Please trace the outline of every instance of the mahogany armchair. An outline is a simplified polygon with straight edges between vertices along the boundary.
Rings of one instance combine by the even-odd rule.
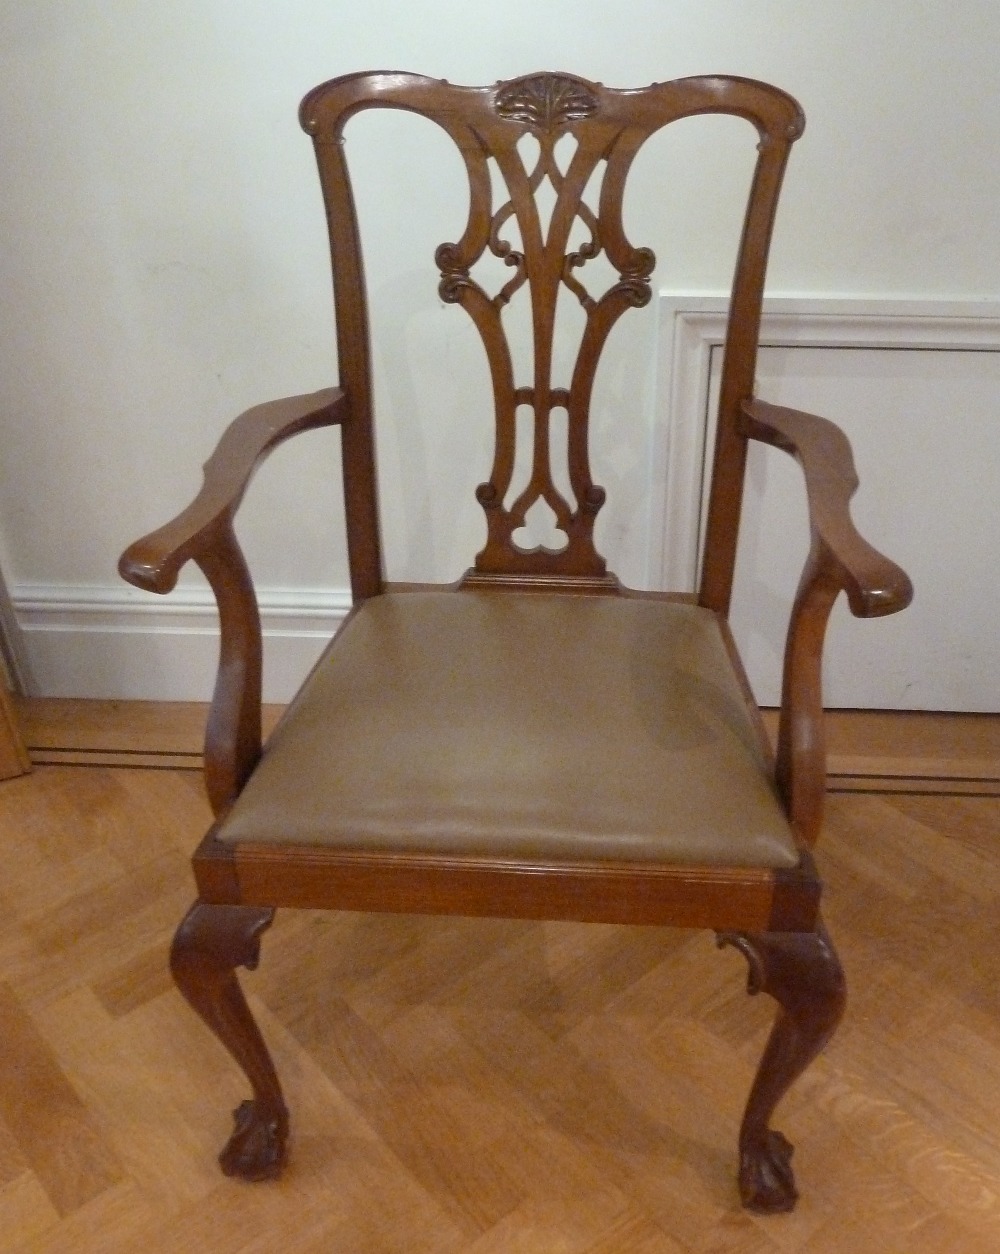
[[[709,928],[748,958],[751,992],[769,992],[780,1007],[739,1130],[739,1185],[744,1205],[763,1212],[791,1209],[796,1197],[788,1141],[768,1124],[777,1102],[832,1034],[844,1009],[844,975],[819,913],[821,885],[810,852],[820,830],[825,781],[820,657],[828,612],[842,590],[855,616],[883,616],[904,608],[912,595],[907,576],[857,535],[847,508],[857,483],[847,439],[827,420],[752,399],[766,260],[783,167],[804,120],[796,101],[772,86],[733,77],[698,77],[622,92],[564,74],[541,73],[474,89],[405,73],[372,73],[335,78],[304,97],[300,122],[314,140],[330,231],[341,386],[260,406],[237,417],[206,465],[203,489],[180,517],[127,549],[119,569],[135,586],[166,594],[189,559],[201,566],[218,598],[222,650],[205,743],[206,786],[217,819],[193,857],[198,899],[177,932],[170,961],[181,991],[245,1071],[253,1091],[220,1158],[224,1172],[255,1180],[277,1175],[284,1159],[289,1120],[274,1067],[235,977],[236,967],[256,965],[261,937],[279,906],[639,923]],[[606,494],[589,476],[588,415],[597,364],[609,332],[625,311],[650,301],[654,254],[627,238],[621,214],[626,175],[644,140],[670,122],[699,113],[738,114],[757,131],[758,151],[732,291],[700,586],[696,595],[638,593],[621,586],[594,545],[594,524]],[[496,427],[493,469],[476,493],[485,513],[486,543],[456,587],[404,587],[384,581],[377,504],[368,319],[358,232],[341,131],[353,114],[369,108],[405,109],[434,121],[458,144],[469,178],[468,218],[461,238],[436,249],[442,300],[463,306],[481,336],[493,382]],[[334,425],[341,430],[353,610],[265,746],[261,744],[261,632],[253,587],[233,531],[233,518],[256,465],[278,444],[303,430]],[[727,625],[748,440],[776,445],[801,463],[810,505],[811,547],[790,617],[776,756],[772,756]],[[558,301],[579,301],[586,321],[570,379],[553,378],[552,337]],[[530,300],[534,377],[517,373],[502,314],[510,300]],[[512,538],[536,500],[546,501],[564,538],[561,548],[523,549]],[[550,462],[550,414],[565,410],[570,499],[556,487]],[[513,490],[517,409],[534,415],[529,481]],[[487,250],[511,267],[508,282],[490,294],[472,272]],[[586,263],[603,251],[619,277],[599,296],[586,288]],[[546,232],[534,195],[547,178],[556,199]],[[528,132],[538,141],[537,165],[525,169],[517,142]],[[506,203],[495,204],[490,164],[506,183]],[[568,133],[576,147],[560,165],[553,148]],[[570,231],[582,223],[587,241],[570,252]],[[602,177],[592,206],[583,197],[596,170]]]

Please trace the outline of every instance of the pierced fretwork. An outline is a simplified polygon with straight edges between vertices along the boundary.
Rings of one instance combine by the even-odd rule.
[[[631,153],[614,162],[621,129],[613,120],[602,120],[595,89],[582,80],[547,73],[515,80],[497,87],[491,116],[473,129],[464,150],[470,170],[470,218],[463,241],[442,245],[437,251],[442,299],[464,305],[481,333],[494,384],[497,436],[491,478],[476,490],[488,522],[487,544],[476,558],[477,571],[603,575],[606,564],[593,545],[594,521],[606,495],[591,479],[588,446],[589,409],[596,368],[610,330],[625,309],[649,302],[653,253],[628,244],[621,223],[621,188]],[[552,349],[560,287],[566,286],[585,310],[586,319],[571,379],[557,384],[552,377]],[[535,356],[533,382],[518,385],[501,316],[504,307],[527,285]],[[539,499],[547,503],[567,541],[561,549],[522,549],[512,538]],[[516,452],[516,408],[531,406],[534,427],[530,480],[509,507],[503,505],[511,486]],[[567,467],[575,503],[569,503],[554,483],[550,455],[550,414],[559,407],[567,411]],[[469,272],[487,249],[514,269],[514,275],[493,295],[488,294]],[[618,281],[595,299],[576,274],[603,251],[620,275]],[[488,161],[495,160],[510,198],[494,211]],[[582,199],[585,191],[600,163],[605,163],[598,214]],[[547,179],[556,197],[547,231],[543,229],[537,194]],[[529,131],[539,143],[538,157],[530,172],[525,166],[517,143]],[[564,172],[556,160],[555,145],[569,132],[577,144]],[[569,238],[578,219],[589,235],[574,251],[569,251]],[[521,244],[519,250],[503,235],[512,220],[517,223]]]

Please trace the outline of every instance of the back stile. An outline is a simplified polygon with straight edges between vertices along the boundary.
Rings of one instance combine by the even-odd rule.
[[[354,201],[341,143],[317,145],[323,190],[327,208],[335,298],[338,359],[341,383],[350,401],[349,417],[342,425],[342,452],[348,551],[353,600],[358,603],[382,590],[383,578],[374,427],[369,323],[363,263]]]
[[[747,440],[740,415],[740,403],[753,396],[766,267],[780,189],[791,145],[804,129],[804,117],[795,101],[774,89],[768,88],[772,103],[779,105],[778,118],[752,117],[760,133],[759,152],[735,268],[725,344],[699,603],[728,616],[732,589],[747,456]]]

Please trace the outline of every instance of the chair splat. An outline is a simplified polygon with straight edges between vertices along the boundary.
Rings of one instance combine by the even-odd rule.
[[[491,112],[472,125],[476,144],[462,145],[470,177],[470,215],[463,239],[437,249],[441,299],[464,306],[482,337],[494,384],[496,435],[494,460],[489,480],[476,490],[487,517],[487,542],[474,563],[476,572],[601,577],[606,563],[593,544],[594,523],[606,495],[592,480],[588,449],[589,407],[597,365],[611,328],[626,309],[647,304],[651,296],[649,280],[655,261],[652,251],[628,243],[621,222],[622,171],[605,168],[604,183],[611,177],[614,185],[601,193],[598,213],[583,198],[598,166],[612,155],[624,129],[618,121],[604,118],[597,89],[585,80],[552,73],[525,76],[497,87]],[[553,348],[559,299],[565,287],[586,313],[571,379],[553,380]],[[531,308],[533,380],[518,384],[502,317],[505,308],[526,286]],[[538,501],[547,504],[565,541],[559,548],[523,548],[514,537]],[[530,407],[533,429],[530,478],[512,502],[507,504],[515,468],[518,406]],[[567,469],[573,500],[569,502],[554,482],[551,460],[550,418],[558,407],[567,411]],[[515,274],[491,297],[470,272],[487,250],[513,268]],[[580,279],[582,268],[604,251],[618,273],[618,280],[596,298]],[[488,161],[495,163],[510,198],[495,210]],[[541,215],[538,194],[546,180],[556,198],[546,227]],[[537,141],[537,158],[529,170],[523,158],[523,138],[528,133]],[[568,135],[576,142],[564,167],[557,158],[556,145]],[[570,242],[578,222],[587,237],[574,248]],[[519,248],[507,236],[509,227],[517,228]]]

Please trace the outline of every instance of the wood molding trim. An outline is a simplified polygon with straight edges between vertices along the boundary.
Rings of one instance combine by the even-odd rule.
[[[827,711],[826,719],[829,742],[827,788],[828,792],[911,793],[964,796],[1000,796],[1000,715],[932,714],[868,711]],[[16,711],[32,763],[36,765],[61,765],[151,769],[202,769],[201,750],[208,705],[202,703],[36,699],[16,698]],[[273,704],[264,706],[263,721],[265,737],[279,719],[283,706]],[[773,737],[777,723],[777,711],[764,710],[764,725]]]
[[[12,701],[5,687],[0,683],[0,781],[26,774],[31,768],[31,761],[22,741]]]

